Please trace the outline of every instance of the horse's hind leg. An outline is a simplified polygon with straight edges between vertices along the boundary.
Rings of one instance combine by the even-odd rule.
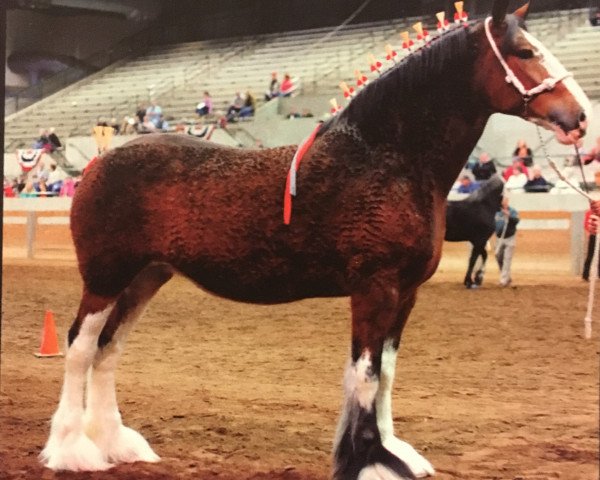
[[[480,249],[481,262],[481,266],[477,270],[475,276],[474,281],[477,286],[481,286],[483,282],[488,255],[484,244]]]
[[[100,450],[105,458],[114,463],[139,461],[156,462],[160,460],[143,436],[134,430],[123,425],[117,403],[115,389],[115,370],[128,333],[158,289],[173,276],[172,268],[165,264],[151,264],[143,270],[121,294],[101,334],[98,342],[99,348],[95,356],[88,379],[87,404],[84,419],[85,431]]]
[[[69,346],[66,356],[64,381],[58,408],[52,419],[50,435],[45,447],[39,457],[47,467],[54,470],[105,470],[111,466],[96,445],[85,435],[83,424],[84,404],[83,399],[86,374],[92,363],[97,350],[98,339],[114,306],[115,298],[106,298],[97,296],[84,291],[77,316],[69,333]]]
[[[346,370],[344,382],[345,400],[341,418],[338,427],[334,453],[334,479],[339,480],[396,480],[427,476],[434,472],[428,461],[419,454],[409,445],[394,436],[391,406],[391,391],[395,367],[396,356],[402,329],[414,303],[414,293],[401,295],[392,274],[389,279],[381,278],[373,281],[359,293],[352,294],[353,333],[351,358]]]

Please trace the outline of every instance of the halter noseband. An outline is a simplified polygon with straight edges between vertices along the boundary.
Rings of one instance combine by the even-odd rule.
[[[552,90],[556,84],[564,80],[564,79],[573,76],[570,72],[566,71],[559,77],[553,77],[551,74],[535,87],[528,90],[525,89],[525,87],[505,61],[497,46],[491,33],[490,24],[492,17],[487,17],[484,22],[486,35],[492,50],[505,71],[506,75],[505,79],[507,83],[512,84],[520,93],[526,105],[531,98],[543,92]]]

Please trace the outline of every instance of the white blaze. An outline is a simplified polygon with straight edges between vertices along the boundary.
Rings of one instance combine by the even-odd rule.
[[[527,40],[538,52],[542,57],[540,61],[541,65],[545,68],[550,76],[556,78],[563,78],[568,72],[560,62],[543,44],[527,31],[520,29]],[[592,106],[590,101],[578,83],[569,75],[561,81],[578,102],[584,111],[588,122],[590,122],[592,117]]]

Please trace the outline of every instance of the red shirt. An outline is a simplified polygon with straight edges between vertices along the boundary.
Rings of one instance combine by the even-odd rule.
[[[513,170],[513,166],[511,165],[503,172],[503,176],[505,180],[509,180],[507,179],[514,173]],[[525,167],[523,163],[521,163],[520,166],[522,173],[524,173],[529,179],[529,173],[527,168]]]
[[[284,79],[281,85],[280,90],[281,94],[284,95],[291,92],[292,91],[294,87],[293,82],[289,79]]]

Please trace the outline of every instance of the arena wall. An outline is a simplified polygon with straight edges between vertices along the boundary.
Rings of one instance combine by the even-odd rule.
[[[512,194],[511,202],[519,211],[522,218],[517,234],[517,249],[513,269],[515,274],[528,273],[576,275],[580,273],[584,256],[585,238],[583,231],[583,215],[587,207],[587,200],[576,194],[553,195],[549,194]],[[75,256],[69,230],[69,214],[71,198],[7,198],[4,203],[3,230],[4,240],[3,257],[5,261],[22,261],[27,259],[74,262]],[[464,272],[471,246],[465,242],[455,243],[446,242],[439,271]],[[490,241],[489,251],[492,255],[489,262],[490,268],[494,270],[493,245]]]

